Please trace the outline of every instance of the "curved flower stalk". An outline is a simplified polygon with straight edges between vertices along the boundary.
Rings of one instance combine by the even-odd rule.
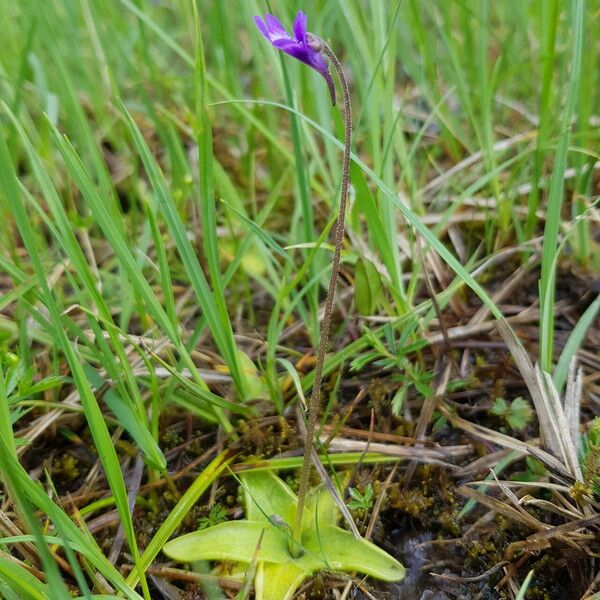
[[[283,51],[318,71],[325,79],[328,84],[333,104],[336,100],[334,84],[329,72],[328,60],[334,68],[342,88],[344,103],[344,117],[345,135],[341,179],[341,193],[337,220],[334,232],[334,252],[331,275],[325,305],[316,360],[314,383],[309,402],[304,450],[304,459],[300,475],[297,510],[293,529],[293,537],[298,542],[302,529],[303,505],[308,489],[312,454],[317,420],[319,411],[323,367],[328,346],[335,291],[338,276],[344,232],[345,214],[348,195],[352,124],[350,95],[348,85],[341,64],[333,51],[322,39],[306,30],[307,18],[303,12],[299,11],[294,22],[294,36],[291,36],[273,15],[267,14],[264,21],[259,17],[255,17],[256,25],[273,46]]]

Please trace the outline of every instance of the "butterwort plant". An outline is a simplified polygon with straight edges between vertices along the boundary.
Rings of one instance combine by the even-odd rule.
[[[259,31],[273,46],[317,71],[326,81],[333,105],[336,105],[336,89],[329,67],[335,71],[342,90],[345,134],[341,178],[341,189],[337,220],[334,229],[334,255],[317,350],[314,381],[307,409],[304,453],[297,497],[281,479],[270,472],[258,472],[241,476],[241,482],[245,493],[246,519],[221,524],[177,538],[165,545],[164,552],[172,558],[184,562],[203,560],[230,561],[235,564],[233,575],[243,578],[253,571],[257,600],[289,600],[303,581],[316,572],[323,570],[357,572],[388,581],[398,581],[404,577],[404,567],[393,557],[368,541],[337,526],[339,518],[331,493],[324,488],[309,489],[312,460],[319,460],[314,448],[316,424],[318,419],[324,361],[329,342],[330,328],[345,226],[345,214],[348,196],[352,125],[349,87],[339,60],[331,48],[319,37],[307,31],[307,16],[299,10],[293,24],[292,33],[288,32],[277,18],[270,14],[254,19]]]
[[[307,31],[307,16],[299,10],[294,22],[292,36],[287,32],[277,18],[269,14],[263,19],[255,16],[255,23],[263,35],[275,48],[279,49],[306,64],[321,74],[327,82],[333,105],[336,103],[335,86],[329,70],[329,62],[333,66],[341,85],[344,101],[344,119],[345,139],[341,178],[341,194],[337,219],[334,230],[334,252],[331,275],[326,298],[317,352],[314,383],[308,405],[307,426],[304,449],[304,462],[301,470],[298,497],[298,507],[293,528],[293,538],[299,542],[302,529],[303,507],[308,488],[316,425],[319,411],[323,366],[328,345],[335,290],[337,282],[344,233],[346,204],[348,196],[352,125],[350,91],[340,61],[330,47],[319,37]]]

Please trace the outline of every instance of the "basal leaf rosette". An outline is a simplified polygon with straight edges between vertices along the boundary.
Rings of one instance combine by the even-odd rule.
[[[209,528],[184,535],[167,543],[163,549],[166,555],[175,560],[188,563],[207,560],[222,563],[234,563],[233,576],[242,580],[249,565],[256,561],[255,591],[257,600],[290,600],[303,581],[319,571],[356,572],[386,581],[400,581],[404,576],[404,567],[393,557],[375,545],[337,526],[339,512],[330,494],[322,487],[313,489],[307,499],[300,552],[293,552],[294,543],[291,534],[290,524],[294,518],[298,498],[281,479],[268,470],[243,473],[240,478],[244,491],[246,520],[225,522]]]

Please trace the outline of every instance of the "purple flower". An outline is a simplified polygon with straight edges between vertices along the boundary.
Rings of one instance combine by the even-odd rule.
[[[293,26],[294,36],[289,34],[278,19],[270,14],[266,14],[264,20],[257,16],[253,18],[258,28],[267,40],[276,48],[288,54],[317,71],[325,78],[331,95],[333,104],[335,105],[335,87],[329,71],[328,64],[321,52],[318,43],[306,29],[307,18],[304,12],[298,11]]]

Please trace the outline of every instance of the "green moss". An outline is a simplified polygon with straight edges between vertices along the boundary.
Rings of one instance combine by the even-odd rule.
[[[52,475],[55,479],[57,477],[69,481],[74,481],[80,477],[81,473],[78,464],[79,462],[77,458],[71,454],[65,453],[59,457],[55,457],[52,463]]]

